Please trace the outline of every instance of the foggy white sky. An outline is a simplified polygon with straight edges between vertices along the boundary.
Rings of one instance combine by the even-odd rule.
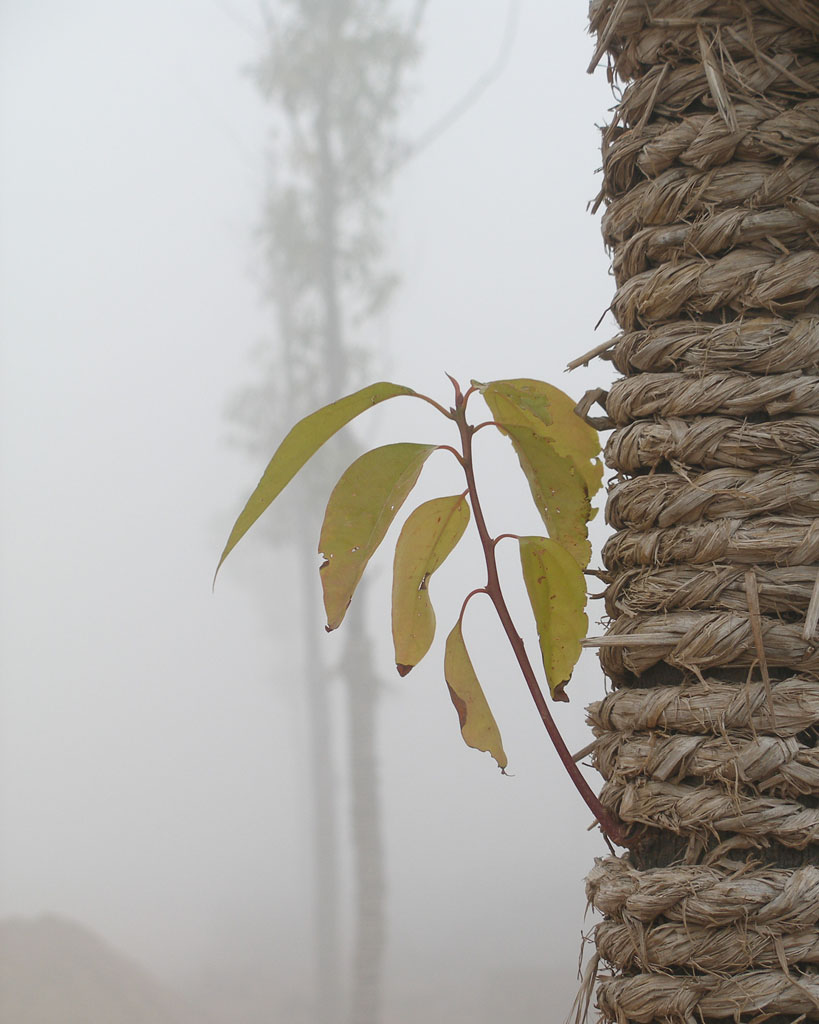
[[[256,5],[248,0],[10,1],[0,15],[0,711],[0,914],[58,912],[77,918],[160,970],[194,970],[258,933],[278,971],[300,982],[310,963],[306,725],[285,609],[293,568],[250,535],[235,552],[211,595],[212,570],[235,515],[263,467],[229,445],[225,405],[252,376],[251,349],[273,335],[272,314],[260,303],[261,254],[255,246],[268,147],[266,113],[242,71],[261,51]],[[375,374],[448,398],[444,370],[463,378],[542,377],[579,395],[609,377],[605,365],[564,376],[565,363],[613,333],[610,321],[592,332],[613,291],[597,222],[585,209],[597,189],[598,131],[611,100],[603,73],[589,78],[585,7],[525,0],[509,65],[478,105],[402,173],[390,199],[391,257],[403,284],[386,317],[367,334],[380,351]],[[496,711],[514,778],[501,778],[489,757],[464,748],[442,678],[442,643],[466,590],[483,582],[467,547],[433,584],[441,637],[425,663],[403,681],[392,671],[387,614],[388,561],[376,565],[372,618],[382,642],[381,784],[388,858],[390,996],[439,983],[455,1019],[490,974],[541,969],[563,1016],[572,992],[584,909],[583,876],[604,848],[558,764],[492,619],[472,603],[465,628],[473,659]],[[436,0],[429,13],[406,134],[421,132],[494,61],[506,18],[503,2]],[[486,439],[480,452],[494,486],[486,508],[495,531],[541,532],[504,441]],[[573,750],[587,743],[582,707],[603,693],[602,674],[590,656],[571,685],[572,703],[555,709]],[[380,440],[438,440],[435,418],[398,401],[372,417]],[[459,489],[441,456],[423,476],[419,498]]]

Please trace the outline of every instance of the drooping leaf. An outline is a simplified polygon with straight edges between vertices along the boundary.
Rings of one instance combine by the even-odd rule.
[[[356,459],[340,478],[329,498],[320,535],[319,550],[325,560],[320,569],[328,631],[337,628],[343,619],[356,587],[369,560],[385,535],[393,519],[417,480],[424,462],[437,446],[406,443],[397,443],[376,448]]]
[[[591,546],[588,540],[587,523],[591,515],[591,502],[586,482],[570,458],[560,454],[540,426],[536,417],[503,394],[496,393],[491,396],[490,408],[496,421],[501,424],[510,439],[528,483],[534,501],[551,537],[567,549],[583,568],[587,565],[591,556]]]
[[[572,400],[554,388],[560,399],[554,406],[561,411],[555,423],[545,421],[551,407],[548,393],[534,388],[519,390],[514,381],[499,381],[479,386],[495,420],[509,437],[528,482],[534,501],[551,537],[570,551],[581,567],[586,567],[591,556],[587,525],[592,516],[590,480],[596,492],[602,476],[602,468],[589,461],[589,453],[600,448],[595,433],[567,406]],[[561,430],[564,417],[567,433],[574,432],[580,439],[574,447],[564,436],[558,443],[554,435]],[[583,430],[578,430],[569,418],[569,411]],[[585,436],[584,431],[592,431],[592,442]],[[528,385],[538,385],[542,382],[524,381]]]
[[[570,678],[581,651],[581,642],[587,634],[588,620],[585,613],[586,589],[583,573],[575,559],[555,541],[542,537],[531,536],[519,538],[520,556],[524,580],[536,622],[543,663],[552,696],[556,700],[566,700],[563,690]]]
[[[602,484],[603,466],[599,456],[601,448],[597,431],[583,420],[575,411],[575,401],[561,390],[543,381],[525,378],[491,382],[484,390],[483,394],[503,393],[521,407],[532,413],[541,422],[546,436],[551,439],[558,453],[571,459],[585,480],[591,498],[596,494]]]
[[[429,580],[460,540],[469,522],[470,510],[464,494],[433,499],[422,504],[409,516],[399,536],[395,551],[392,594],[392,629],[396,662],[399,674],[406,675],[426,654],[434,639],[435,617],[428,591]]]
[[[452,702],[457,711],[464,740],[470,747],[490,753],[502,770],[506,768],[508,761],[504,751],[499,730],[479,682],[464,642],[460,619],[447,638],[444,665],[445,677]]]
[[[316,451],[340,429],[364,411],[390,398],[416,394],[412,389],[387,382],[373,384],[324,407],[302,419],[291,429],[274,454],[256,487],[236,521],[218,563],[216,573],[232,549]]]

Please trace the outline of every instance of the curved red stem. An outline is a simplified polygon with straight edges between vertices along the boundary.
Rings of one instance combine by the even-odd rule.
[[[613,842],[622,846],[628,845],[624,831],[603,805],[586,780],[567,747],[551,713],[525,649],[524,642],[515,627],[501,590],[495,555],[494,542],[488,531],[478,495],[475,481],[472,452],[472,437],[476,429],[466,422],[464,397],[460,397],[453,412],[460,433],[464,468],[476,525],[484,553],[487,571],[487,580],[485,591],[491,599],[512,648],[541,719],[564,767],[582,798],[596,819],[604,833]]]

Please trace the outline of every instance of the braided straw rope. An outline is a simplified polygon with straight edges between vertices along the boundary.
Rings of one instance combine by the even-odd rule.
[[[602,1020],[624,1024],[709,1024],[720,1021],[786,1024],[819,1019],[819,151],[819,4],[814,0],[591,0],[590,20],[596,43],[593,65],[606,56],[610,78],[623,84],[611,122],[603,133],[602,228],[617,285],[611,308],[622,332],[574,364],[602,354],[623,375],[600,400],[607,416],[594,422],[613,429],[604,456],[614,472],[605,515],[615,531],[602,550],[608,630],[585,644],[597,647],[614,691],[587,711],[595,737],[591,759],[605,780],[600,799],[631,829],[628,853],[599,860],[587,879],[589,903],[604,916],[596,931],[597,954],[604,970],[597,1001]]]
[[[819,513],[819,473],[787,467],[767,469],[756,471],[726,467],[697,474],[657,473],[647,477],[628,478],[614,484],[609,493],[606,515],[608,523],[618,529],[630,527],[644,530],[656,526],[695,522],[699,519],[745,518],[774,513],[813,517]]]
[[[618,690],[588,708],[589,720],[598,735],[607,732],[653,731],[723,735],[726,731],[741,736],[767,734],[773,718],[777,724],[771,734],[780,737],[796,736],[810,728],[819,718],[819,679],[795,676],[775,681],[771,684],[770,698],[764,683],[756,682],[741,685],[709,676],[701,682],[686,683],[680,686],[630,687]]]
[[[699,565],[728,561],[744,566],[754,566],[767,563],[791,565],[812,565],[815,574],[819,557],[819,521],[768,517],[760,517],[751,521],[736,519],[723,519],[661,529],[620,531],[607,541],[603,549],[603,559],[611,572],[622,571],[637,566],[670,566],[680,563]]]
[[[615,620],[603,642],[600,656],[605,672],[618,682],[630,673],[638,677],[660,662],[691,671],[730,666],[746,667],[757,664],[759,656],[752,615],[747,612],[705,612],[685,610],[669,612],[663,615],[624,615]],[[760,629],[768,665],[819,674],[819,639],[803,637],[803,622],[788,624],[768,615],[761,620]],[[585,641],[592,646],[596,640]]]
[[[720,114],[700,113],[681,119],[661,119],[631,128],[612,131],[604,137],[603,151],[604,189],[597,201],[623,195],[645,176],[651,180],[673,165],[704,171],[736,161],[792,160],[802,156],[816,158],[819,154],[819,101],[808,100],[782,110],[762,99],[750,96],[734,107],[736,130],[726,132],[726,125]]]
[[[656,177],[642,181],[623,196],[610,203],[602,219],[604,241],[610,246],[620,246],[643,228],[650,227],[681,231],[695,223],[702,229],[726,214],[747,215],[753,212],[782,213],[781,205],[798,199],[814,206],[819,199],[819,173],[814,159],[801,159],[784,165],[759,162],[733,163],[705,171],[675,167]]]
[[[663,613],[676,609],[715,609],[746,612],[748,604],[746,588],[745,568],[737,565],[712,563],[700,566],[675,563],[672,567],[627,569],[615,575],[605,594],[607,614],[613,617],[623,614],[630,617],[648,613]],[[807,565],[781,566],[755,566],[760,611],[786,621],[804,620],[813,597],[817,575],[815,566]]]
[[[728,784],[738,783],[782,797],[795,798],[802,794],[819,793],[819,751],[800,743],[794,737],[762,736],[732,738],[730,758],[725,759],[725,738],[706,735],[679,735],[656,737],[652,732],[628,734],[608,733],[601,737],[595,750],[595,767],[608,780],[616,775],[630,779],[643,776],[662,781],[695,777]]]
[[[819,369],[819,318],[807,316],[786,319],[764,316],[750,316],[741,320],[720,324],[685,320],[656,325],[649,329],[619,335],[608,345],[604,355],[611,359],[618,370],[625,375],[649,371],[737,369],[747,373],[768,374],[784,373],[795,370],[816,374]]]
[[[604,959],[622,969],[636,967],[657,971],[696,963],[702,972],[729,971],[735,973],[755,967],[777,968],[780,964],[783,951],[788,964],[810,963],[819,965],[819,933],[814,929],[778,937],[766,929],[756,930],[741,926],[722,929],[689,927],[667,923],[654,928],[606,921],[597,929],[596,939],[599,950]]]
[[[624,473],[637,473],[645,469],[655,469],[665,462],[674,463],[681,467],[700,467],[706,469],[725,467],[760,469],[786,464],[805,469],[819,467],[819,416],[805,416],[763,421],[748,421],[719,416],[712,416],[691,420],[680,418],[635,421],[612,435],[605,449],[606,462],[612,468]]]
[[[737,1020],[737,1014],[743,1011],[754,1014],[757,1021],[774,1021],[773,1014],[790,1015],[777,1017],[775,1021],[794,1023],[815,1018],[819,1004],[819,983],[806,978],[797,979],[781,971],[754,971],[727,978],[716,974],[699,974],[692,978],[671,976],[655,973],[616,978],[601,983],[598,995],[599,1005],[607,1019],[623,1023],[648,1024],[657,1021],[678,1021],[695,1024],[703,1020]]]
[[[750,869],[738,862],[709,867],[685,865],[636,871],[625,859],[612,858],[598,861],[587,877],[587,894],[590,904],[616,922],[637,922],[649,924],[665,921],[699,927],[723,928],[729,925],[743,924],[756,929],[766,928],[770,934],[802,931],[819,923],[819,868],[805,866],[794,871],[770,868]]]
[[[737,314],[760,309],[778,313],[814,310],[819,292],[819,252],[811,249],[771,253],[757,247],[745,247],[714,259],[688,259],[658,266],[635,276],[619,287],[612,301],[612,310],[623,329],[630,330],[685,315],[696,316],[724,309]]]
[[[707,414],[744,418],[759,413],[773,418],[785,414],[819,414],[819,378],[795,372],[762,377],[725,371],[711,373],[700,371],[688,373],[655,374],[647,373],[620,381],[613,386],[607,398],[606,408],[613,425],[623,426],[636,419],[658,416],[669,417],[688,417]]]

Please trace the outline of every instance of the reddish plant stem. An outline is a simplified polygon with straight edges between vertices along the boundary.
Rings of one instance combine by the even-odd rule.
[[[542,721],[564,767],[580,795],[596,819],[604,833],[611,841],[621,846],[628,845],[623,830],[602,804],[587,782],[567,747],[549,709],[528,656],[522,639],[515,627],[501,589],[495,554],[495,545],[486,525],[475,482],[472,452],[472,437],[476,429],[466,422],[466,396],[462,397],[456,387],[456,406],[452,415],[460,432],[464,468],[476,526],[484,552],[487,570],[487,582],[485,591],[492,601],[512,648]]]

